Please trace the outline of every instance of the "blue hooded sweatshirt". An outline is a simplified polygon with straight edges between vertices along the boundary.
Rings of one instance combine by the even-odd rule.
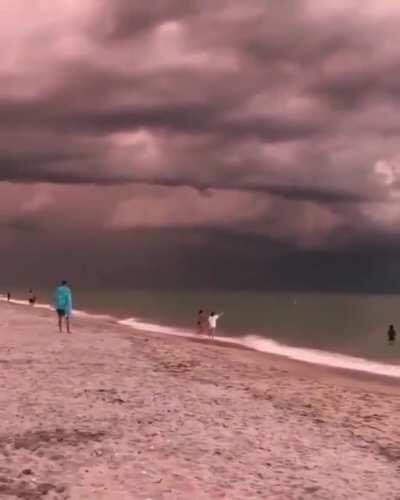
[[[64,310],[66,315],[70,315],[72,312],[72,296],[71,291],[69,287],[65,285],[62,285],[57,288],[56,293],[56,309]]]

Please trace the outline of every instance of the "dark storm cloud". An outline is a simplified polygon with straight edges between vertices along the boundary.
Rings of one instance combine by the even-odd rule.
[[[136,243],[144,250],[135,254],[138,259],[154,250],[161,275],[166,261],[160,248],[164,246],[180,267],[207,266],[218,248],[226,268],[222,274],[235,282],[236,248],[249,271],[241,280],[256,283],[256,266],[270,265],[278,247],[286,266],[290,258],[311,270],[314,257],[323,267],[331,264],[317,252],[337,252],[344,263],[346,252],[373,249],[376,255],[399,245],[395,230],[400,221],[398,205],[400,180],[399,126],[398,27],[400,12],[399,3],[389,0],[383,5],[366,0],[361,11],[357,0],[340,0],[334,3],[314,0],[163,0],[148,3],[132,0],[70,2],[66,0],[43,0],[41,11],[21,0],[5,0],[6,7],[0,20],[2,35],[0,82],[0,239],[10,253],[28,240],[34,249],[46,248],[48,258],[67,244],[77,266],[86,246],[96,237],[97,246],[108,251],[96,250],[93,262],[102,262],[122,245],[132,254]],[[298,252],[312,252],[311,260]],[[115,275],[124,274],[115,264]]]

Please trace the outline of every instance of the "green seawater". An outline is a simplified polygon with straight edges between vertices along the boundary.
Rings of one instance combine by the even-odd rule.
[[[274,340],[287,345],[316,349],[383,361],[392,364],[400,364],[400,336],[394,345],[388,345],[386,334],[389,324],[393,323],[400,333],[400,316],[399,311],[400,297],[389,295],[331,294],[313,293],[265,293],[246,291],[237,292],[215,291],[172,290],[168,291],[103,289],[91,290],[75,289],[72,285],[74,308],[94,313],[109,314],[121,319],[133,317],[149,323],[156,323],[191,330],[195,330],[197,310],[201,308],[207,311],[225,312],[218,325],[218,334],[233,337],[242,337],[253,335]],[[53,290],[40,289],[35,291],[40,303],[53,303]],[[13,296],[20,299],[27,296],[27,291],[12,290]]]

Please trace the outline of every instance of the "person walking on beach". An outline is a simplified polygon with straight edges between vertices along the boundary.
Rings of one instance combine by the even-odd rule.
[[[11,299],[11,293],[9,292],[7,292],[7,301],[9,302]]]
[[[208,332],[209,338],[214,339],[217,324],[217,320],[225,313],[221,313],[217,314],[215,312],[211,312],[208,318]]]
[[[204,332],[205,326],[205,322],[206,318],[205,317],[204,312],[201,308],[199,311],[198,309],[197,324],[197,331],[200,335],[201,334]]]
[[[56,309],[58,320],[59,332],[62,333],[62,321],[64,317],[65,319],[67,333],[70,333],[70,316],[72,312],[72,294],[70,289],[66,281],[62,281],[60,286],[56,290]]]
[[[387,334],[388,338],[388,342],[393,344],[396,339],[396,335],[397,335],[395,328],[394,330],[394,327],[392,323],[389,327]]]

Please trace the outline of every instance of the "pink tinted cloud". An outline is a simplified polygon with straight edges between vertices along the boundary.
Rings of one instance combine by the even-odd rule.
[[[146,5],[139,1],[117,0],[111,2],[51,0],[28,3],[21,0],[4,0],[0,20],[0,111],[3,118],[0,128],[0,181],[32,185],[14,188],[29,199],[20,202],[51,231],[69,210],[71,199],[79,209],[79,221],[69,229],[79,232],[82,225],[97,227],[96,209],[116,225],[133,227],[214,226],[253,228],[254,233],[292,240],[294,245],[310,233],[309,240],[328,241],[347,218],[354,226],[354,233],[388,229],[387,217],[372,217],[375,203],[391,203],[394,189],[383,182],[376,163],[398,156],[398,98],[400,83],[396,75],[399,52],[395,27],[400,14],[398,2],[364,2],[361,12],[357,1],[321,2],[314,0],[272,2],[228,0],[184,2],[169,0]],[[22,217],[21,211],[10,197],[1,199],[3,219]],[[33,192],[35,183],[49,190],[48,197]],[[281,223],[271,224],[271,210]],[[103,209],[103,198],[108,198],[108,210]],[[188,210],[180,212],[178,206],[187,204]],[[393,43],[388,43],[386,33],[393,35]],[[154,186],[151,195],[143,184]],[[211,190],[212,196],[207,198],[202,191]]]

